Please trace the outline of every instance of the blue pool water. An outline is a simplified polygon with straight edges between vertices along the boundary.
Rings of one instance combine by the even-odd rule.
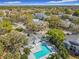
[[[38,59],[50,53],[50,49],[45,45],[41,44],[40,46],[42,50],[35,53],[34,55],[36,58],[37,59]]]

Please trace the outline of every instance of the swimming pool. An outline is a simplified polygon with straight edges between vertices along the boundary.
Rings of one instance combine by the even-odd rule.
[[[44,44],[40,44],[40,46],[42,50],[35,53],[34,52],[34,57],[35,55],[36,59],[41,59],[39,58],[43,57],[51,52],[49,48]]]

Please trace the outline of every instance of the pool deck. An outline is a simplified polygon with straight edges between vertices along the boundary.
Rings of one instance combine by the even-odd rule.
[[[43,49],[40,48],[40,43],[33,46],[35,47],[30,50],[32,51],[30,52],[35,53],[39,51]]]
[[[31,49],[31,52],[29,56],[28,55],[28,59],[36,59],[35,55],[34,57],[34,53],[35,53],[41,50],[40,44],[42,43],[37,43],[39,44],[36,44],[32,47],[35,47]],[[49,54],[45,55],[46,56],[39,58],[42,59],[47,59],[47,58]],[[56,52],[52,52],[50,53],[54,53]]]
[[[34,53],[35,53],[41,50],[40,45],[42,43],[37,43],[39,44],[32,45],[35,47],[31,49],[31,52],[29,56],[28,55],[28,59],[36,59],[34,55]]]
[[[29,54],[28,59],[36,59],[33,53],[30,53],[30,56]]]
[[[28,57],[28,59],[36,59],[33,53],[31,53]],[[47,58],[49,54],[45,55],[46,56],[39,58],[42,59],[46,59]]]

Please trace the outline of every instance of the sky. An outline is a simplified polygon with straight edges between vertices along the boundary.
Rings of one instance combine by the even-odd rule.
[[[0,5],[79,5],[79,0],[0,0]]]

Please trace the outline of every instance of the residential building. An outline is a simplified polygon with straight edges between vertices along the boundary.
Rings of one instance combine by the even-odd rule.
[[[65,46],[70,52],[71,53],[75,55],[79,55],[79,35],[69,35],[65,37],[65,41],[64,42]]]

